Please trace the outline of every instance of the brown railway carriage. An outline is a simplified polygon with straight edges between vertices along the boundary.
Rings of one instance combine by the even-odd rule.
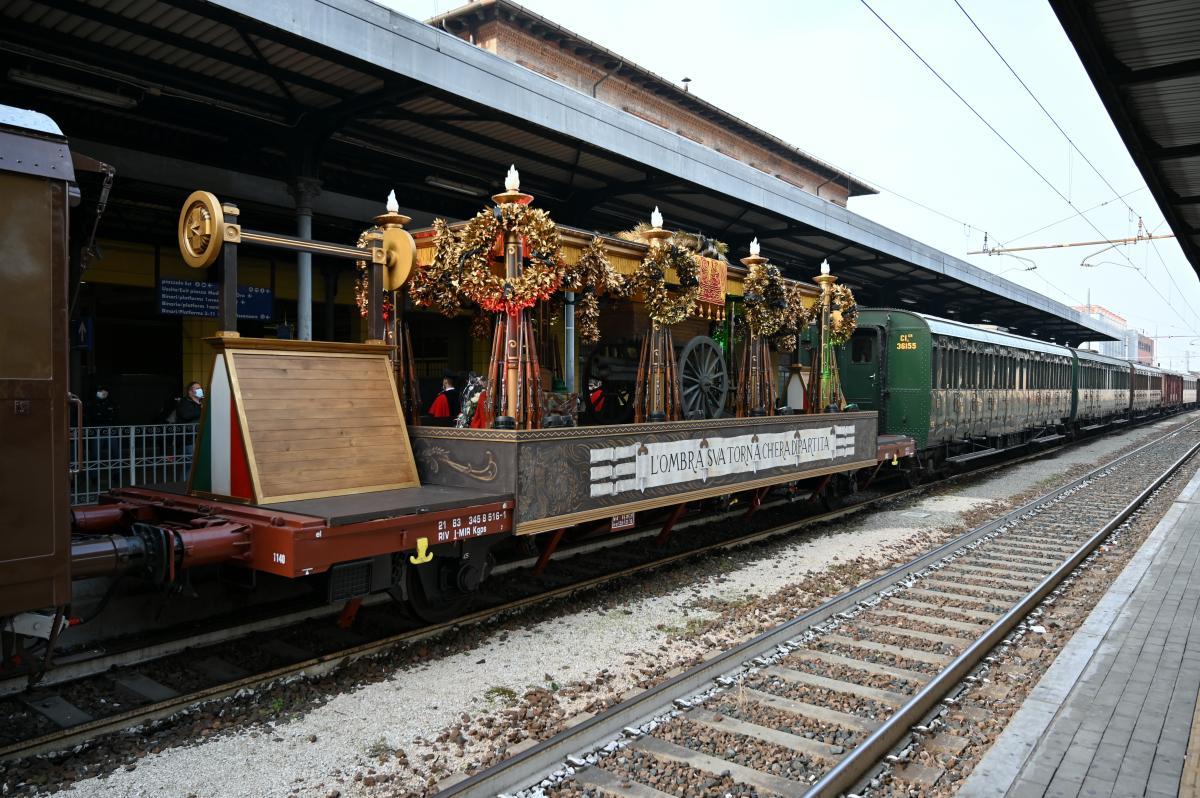
[[[1162,374],[1162,407],[1169,409],[1178,409],[1184,405],[1184,384],[1185,378],[1183,374],[1164,370]]]

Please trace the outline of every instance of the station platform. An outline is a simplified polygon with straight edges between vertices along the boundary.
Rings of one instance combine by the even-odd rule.
[[[972,798],[1018,798],[1095,796],[1167,798],[1171,796],[1200,796],[1200,717],[1196,701],[1200,691],[1200,476],[1196,474],[1059,655],[996,742],[957,793]]]

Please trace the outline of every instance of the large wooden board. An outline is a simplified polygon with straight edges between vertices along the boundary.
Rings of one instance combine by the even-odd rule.
[[[225,356],[251,474],[256,502],[260,504],[415,487],[420,485],[387,354],[313,350],[312,344],[302,350],[243,348],[232,342],[225,346]]]

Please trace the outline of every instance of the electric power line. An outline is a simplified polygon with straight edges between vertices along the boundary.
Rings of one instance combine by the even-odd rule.
[[[1005,239],[1002,245],[1007,246],[1033,235],[1076,218],[1076,214],[1072,214],[1059,220],[1043,226],[1039,228],[1012,238]],[[1103,201],[1086,209],[1081,213],[1086,214],[1109,204],[1114,201],[1112,199]],[[1144,186],[1132,190],[1115,198],[1119,200],[1132,194],[1145,190]]]
[[[1117,247],[1093,222],[1081,213],[1072,202],[1005,137],[961,94],[891,25],[865,0],[860,0],[861,4],[903,44],[906,49],[916,58],[949,90],[1040,179],[1103,239],[1112,246]],[[1185,324],[1190,324],[1150,281],[1146,280],[1148,285]],[[1136,266],[1126,253],[1118,249],[1123,258],[1136,270]]]
[[[995,45],[974,20],[958,0],[953,0],[955,4],[1013,76],[1067,141],[1074,150],[1113,193],[1120,200],[1121,196],[1100,171],[1075,143],[1036,95],[1029,87]],[[1135,215],[1140,216],[1128,203],[1124,203],[1127,209]]]
[[[1121,200],[1131,192],[1121,195],[1096,166],[1076,144],[1014,68],[964,7],[959,0],[952,0],[955,4],[1004,65],[1074,150],[1110,190],[1116,199]],[[1159,252],[1156,245],[1151,241],[1151,246],[1163,267],[1178,295],[1182,297],[1183,293],[1166,263]],[[1122,202],[1129,212],[1140,219],[1141,215],[1128,202]],[[1147,276],[1143,275],[1147,283],[1154,287]]]

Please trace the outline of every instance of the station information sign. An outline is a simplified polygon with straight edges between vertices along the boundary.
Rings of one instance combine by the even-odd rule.
[[[219,284],[193,280],[161,278],[158,282],[158,302],[160,314],[167,315],[217,318],[219,309]],[[238,319],[269,321],[273,319],[273,293],[271,289],[254,286],[238,285]]]

